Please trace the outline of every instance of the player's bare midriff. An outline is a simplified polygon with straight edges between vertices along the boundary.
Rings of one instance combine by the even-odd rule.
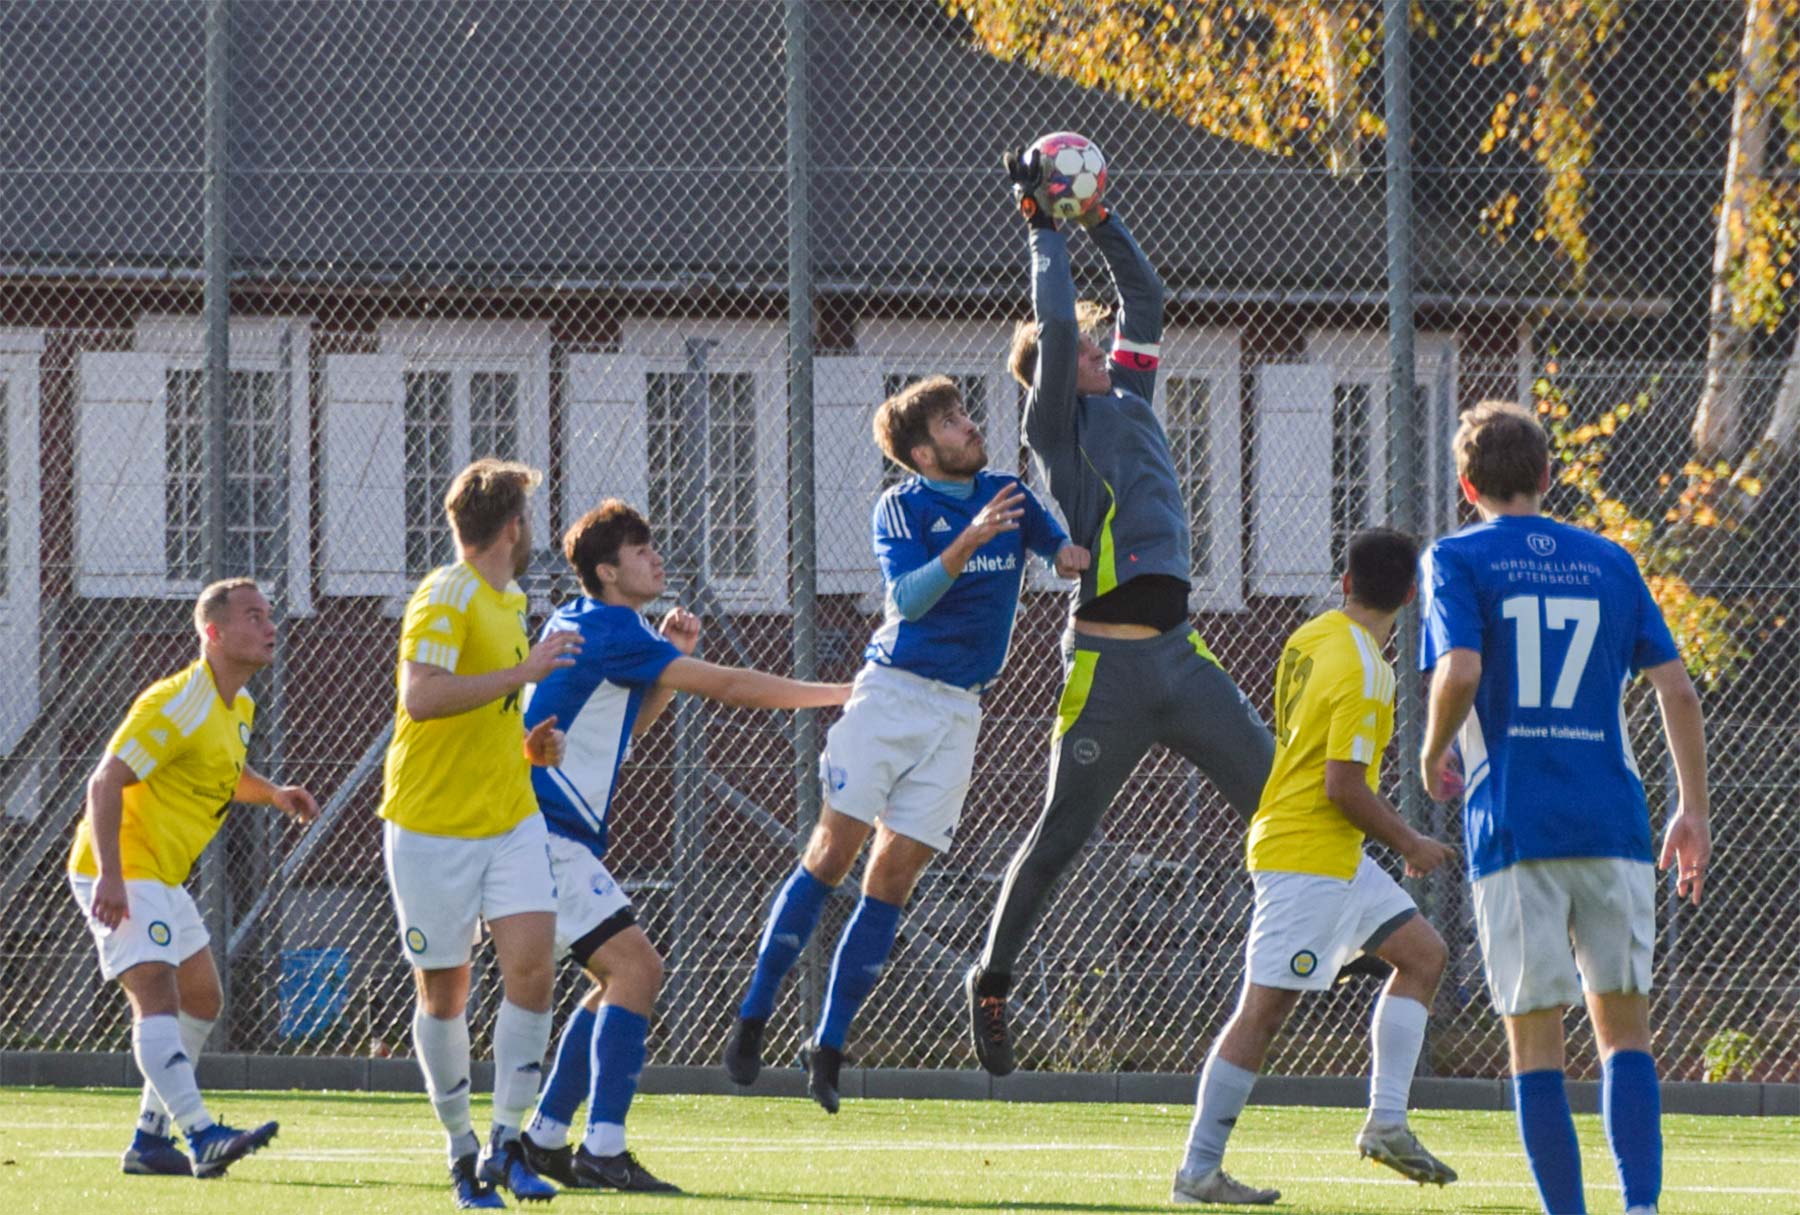
[[[1123,640],[1143,640],[1159,636],[1161,632],[1152,626],[1139,624],[1085,621],[1078,618],[1073,621],[1073,630],[1079,634]]]

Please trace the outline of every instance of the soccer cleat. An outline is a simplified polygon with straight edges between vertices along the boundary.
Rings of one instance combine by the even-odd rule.
[[[230,1165],[267,1145],[278,1133],[278,1123],[272,1121],[249,1130],[240,1130],[216,1123],[188,1136],[193,1156],[193,1175],[201,1180],[222,1177]]]
[[[172,1138],[148,1134],[140,1129],[122,1157],[121,1167],[122,1173],[134,1175],[192,1176],[194,1171],[188,1157]]]
[[[542,1178],[533,1167],[519,1139],[514,1138],[505,1143],[497,1153],[490,1153],[482,1160],[479,1172],[481,1180],[496,1190],[504,1188],[521,1202],[548,1202],[556,1196],[557,1189]]]
[[[1169,1199],[1174,1204],[1269,1205],[1280,1199],[1280,1192],[1272,1189],[1257,1189],[1246,1185],[1229,1176],[1219,1167],[1197,1178],[1178,1172]]]
[[[451,1176],[453,1200],[457,1209],[505,1209],[505,1203],[496,1189],[479,1175],[476,1154],[472,1152],[455,1159],[448,1168]]]
[[[1446,1185],[1457,1180],[1457,1173],[1430,1153],[1404,1123],[1382,1127],[1367,1122],[1357,1136],[1356,1143],[1360,1155],[1384,1165],[1421,1184]]]
[[[840,1106],[839,1084],[843,1055],[839,1049],[815,1043],[807,1050],[808,1094],[829,1114],[837,1113]]]
[[[659,1179],[642,1167],[629,1150],[603,1157],[590,1152],[583,1145],[574,1153],[574,1173],[584,1184],[584,1188],[601,1188],[640,1193],[682,1193],[679,1187]]]
[[[531,1139],[529,1132],[521,1134],[519,1142],[527,1163],[540,1177],[548,1177],[564,1188],[571,1189],[592,1188],[578,1177],[573,1168],[573,1148],[566,1143],[556,1148],[543,1147]]]
[[[987,1072],[997,1077],[1006,1075],[1014,1070],[1015,1063],[1010,1032],[1007,1022],[1005,997],[983,996],[978,992],[979,967],[971,967],[965,978],[965,987],[969,1002],[973,1043],[978,1061]]]
[[[735,1021],[724,1054],[724,1066],[732,1082],[745,1087],[752,1085],[759,1074],[762,1065],[761,1048],[767,1019],[738,1017]]]

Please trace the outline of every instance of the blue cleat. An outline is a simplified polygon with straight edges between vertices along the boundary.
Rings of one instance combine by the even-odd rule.
[[[453,1160],[449,1169],[452,1181],[453,1201],[458,1209],[505,1209],[505,1203],[495,1188],[478,1174],[476,1154],[470,1153]]]
[[[174,1139],[164,1136],[151,1135],[139,1129],[122,1157],[121,1168],[123,1173],[133,1175],[193,1176],[193,1169],[187,1155],[181,1151]]]
[[[480,1173],[481,1179],[494,1187],[507,1189],[520,1202],[547,1202],[555,1197],[559,1191],[540,1176],[528,1159],[520,1139],[515,1138],[503,1145],[497,1153],[490,1152],[482,1163]]]
[[[222,1177],[230,1165],[266,1146],[278,1133],[278,1122],[269,1122],[249,1130],[240,1130],[221,1124],[215,1124],[189,1136],[189,1145],[193,1153],[193,1175],[200,1180]]]

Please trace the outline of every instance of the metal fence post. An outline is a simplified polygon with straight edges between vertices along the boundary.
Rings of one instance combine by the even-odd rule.
[[[812,299],[809,74],[809,0],[787,0],[785,14],[786,78],[786,175],[788,195],[788,247],[789,463],[793,674],[806,681],[817,677],[818,656],[814,396],[814,311]],[[820,813],[820,791],[814,768],[818,751],[818,713],[802,709],[793,718],[793,779],[796,809],[796,851],[801,850]],[[802,999],[808,1018],[814,1015],[822,1002],[821,948],[816,940],[808,942],[800,972]]]
[[[204,439],[206,574],[208,582],[227,577],[226,543],[227,415],[229,400],[229,360],[230,278],[228,157],[230,0],[208,0],[205,22],[204,279],[205,367],[205,435]],[[231,932],[228,830],[206,852],[203,873],[208,929],[215,941],[225,942]],[[218,1050],[231,1044],[231,967],[225,966],[220,975],[224,998],[216,1021],[221,1027],[212,1044]]]
[[[703,917],[698,906],[705,888],[699,872],[704,862],[705,782],[707,763],[704,706],[698,697],[682,696],[675,703],[675,734],[672,950],[677,978],[669,1004],[675,1014],[670,1037],[685,1051],[694,1015],[693,1002],[681,997],[697,983],[698,943],[703,935]],[[708,517],[711,498],[710,356],[714,341],[690,337],[685,344],[686,362],[680,411],[681,437],[676,463],[685,492],[675,503],[682,539],[676,558],[687,576],[687,600],[697,611],[705,612],[710,601],[707,568],[709,550]]]

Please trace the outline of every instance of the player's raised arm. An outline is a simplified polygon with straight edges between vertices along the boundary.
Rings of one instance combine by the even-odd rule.
[[[1080,338],[1073,280],[1066,241],[1052,219],[1040,209],[1034,195],[1044,173],[1040,155],[1030,148],[1023,155],[1007,154],[1005,164],[1019,210],[1028,224],[1036,355],[1025,408],[1024,427],[1029,442],[1039,450],[1072,443],[1077,390],[1076,380]],[[1015,367],[1015,376],[1024,369]]]
[[[1116,329],[1111,356],[1111,372],[1114,384],[1149,401],[1154,400],[1154,382],[1159,364],[1163,319],[1164,287],[1122,219],[1100,207],[1097,220],[1086,228],[1105,260],[1114,283],[1117,300]]]

